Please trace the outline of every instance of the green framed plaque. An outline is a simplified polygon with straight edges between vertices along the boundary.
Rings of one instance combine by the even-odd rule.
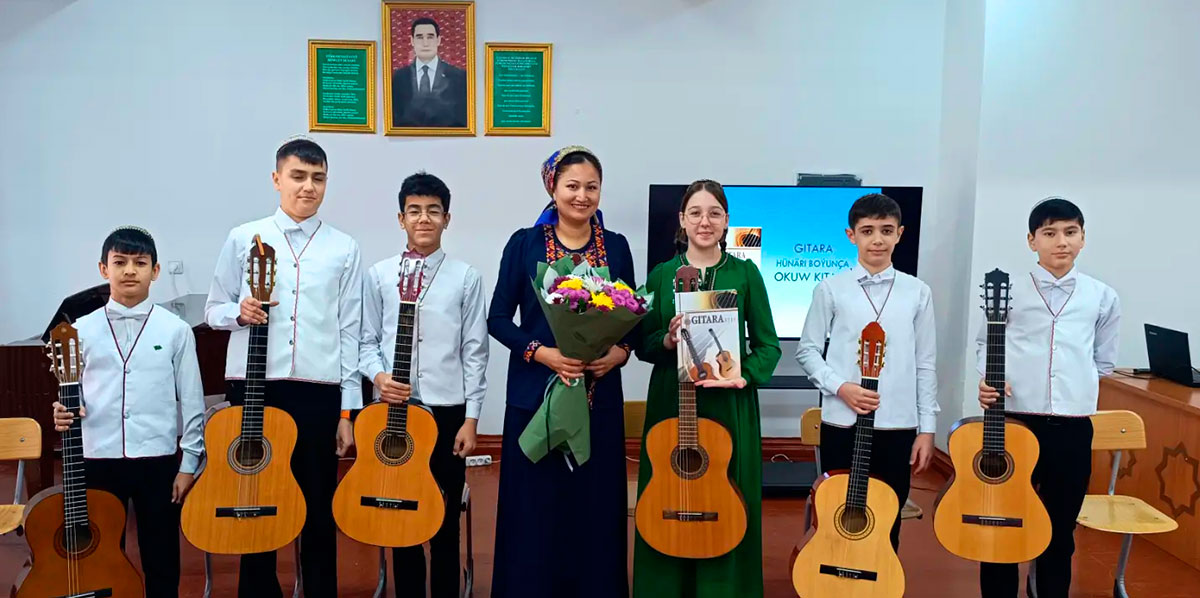
[[[374,41],[309,40],[309,82],[309,131],[317,131],[374,133],[376,129],[376,46]]]
[[[546,136],[551,135],[551,94],[552,44],[510,43],[486,43],[485,48],[485,135]]]

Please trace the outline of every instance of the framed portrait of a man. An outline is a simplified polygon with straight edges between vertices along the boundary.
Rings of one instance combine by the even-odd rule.
[[[418,136],[475,135],[475,111],[474,2],[382,2],[385,134]]]

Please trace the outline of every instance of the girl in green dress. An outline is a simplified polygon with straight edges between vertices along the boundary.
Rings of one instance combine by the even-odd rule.
[[[722,186],[713,180],[701,180],[690,185],[683,197],[679,217],[680,229],[676,242],[679,252],[673,259],[656,267],[649,275],[645,288],[654,293],[654,304],[642,324],[644,339],[637,357],[654,365],[649,387],[644,434],[659,421],[678,416],[678,390],[676,352],[681,317],[675,315],[674,288],[676,269],[687,263],[702,270],[702,290],[737,290],[740,329],[749,334],[741,345],[742,379],[697,382],[697,415],[723,424],[733,438],[733,457],[727,473],[744,498],[749,517],[745,537],[733,551],[717,558],[699,560],[674,558],[655,551],[638,535],[634,543],[634,597],[667,598],[746,597],[763,596],[761,508],[762,497],[761,432],[757,386],[769,380],[781,355],[764,282],[754,263],[725,254],[728,206]],[[639,471],[639,495],[645,487],[652,473],[643,441]]]

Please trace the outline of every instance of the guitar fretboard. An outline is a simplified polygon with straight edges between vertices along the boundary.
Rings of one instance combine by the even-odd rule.
[[[875,418],[875,411],[858,415],[855,426],[855,435],[849,484],[847,490],[846,505],[852,507],[865,508],[866,504]],[[862,378],[860,385],[868,391],[878,391],[878,378]]]
[[[679,382],[678,444],[680,448],[698,448],[698,429],[696,396],[694,383],[690,381]]]
[[[412,349],[416,326],[416,314],[417,306],[415,302],[401,301],[399,308],[393,366],[392,378],[397,382],[410,385],[411,375]],[[388,404],[387,431],[396,434],[401,434],[405,432],[407,423],[407,405]]]
[[[81,384],[76,382],[59,385],[59,402],[75,415],[68,430],[61,434],[62,448],[64,512],[64,524],[68,526],[87,526],[89,521],[88,514],[87,493],[82,436],[82,424],[79,414],[81,403]]]
[[[250,326],[248,343],[244,398],[242,416],[242,438],[251,441],[261,440],[262,435],[265,382],[268,354],[268,336],[269,324],[254,324]],[[260,308],[269,315],[270,306],[265,303]]]
[[[1006,376],[1005,363],[1006,322],[988,322],[987,329],[986,361],[985,370],[985,383],[999,392],[999,396],[994,404],[984,412],[983,453],[991,455],[1003,455],[1005,451],[1005,383]]]

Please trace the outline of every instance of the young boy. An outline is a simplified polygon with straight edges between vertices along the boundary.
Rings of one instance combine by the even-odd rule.
[[[1118,296],[1112,288],[1076,270],[1074,262],[1084,246],[1084,216],[1077,206],[1063,198],[1049,198],[1036,205],[1029,216],[1027,244],[1038,256],[1037,266],[1030,272],[1012,277],[1010,306],[1006,336],[1006,415],[1027,424],[1040,443],[1040,457],[1031,478],[1051,518],[1052,538],[1047,550],[1037,559],[1036,580],[1038,598],[1067,598],[1071,580],[1071,561],[1074,550],[1073,533],[1091,473],[1091,444],[1093,431],[1089,417],[1097,411],[1099,377],[1112,373],[1117,352],[1120,311]],[[1018,592],[1019,576],[1017,564],[980,564],[981,594],[986,598],[1015,598]],[[977,337],[978,372],[983,376],[986,353],[986,322]],[[979,403],[986,409],[999,397],[998,392],[980,380]]]
[[[910,492],[910,466],[917,475],[927,468],[933,453],[933,440],[939,408],[936,398],[935,327],[930,288],[923,281],[893,269],[892,254],[903,233],[900,206],[883,194],[868,194],[855,201],[850,210],[846,235],[858,249],[858,263],[854,268],[822,280],[815,289],[796,358],[823,395],[821,439],[822,467],[827,471],[851,468],[857,415],[876,411],[870,471],[893,488],[902,506]],[[886,334],[886,360],[878,382],[878,393],[860,387],[861,373],[857,354],[863,327],[878,320]],[[892,545],[899,548],[899,517],[891,529]],[[828,335],[828,356],[821,354]]]
[[[391,376],[399,310],[398,282],[402,253],[380,261],[367,271],[363,280],[363,323],[360,362],[361,373],[374,382],[375,396],[388,403],[402,404],[411,397],[431,409],[439,431],[431,459],[431,470],[447,502],[443,525],[430,542],[430,595],[434,598],[456,598],[459,594],[459,502],[465,481],[465,459],[476,445],[476,427],[486,389],[485,375],[489,348],[483,285],[479,274],[472,266],[447,256],[441,248],[441,237],[450,224],[450,191],[438,177],[421,172],[404,179],[399,194],[399,224],[407,234],[407,250],[424,255],[423,286],[419,296],[411,387],[394,381]],[[393,572],[397,598],[425,596],[425,554],[421,545],[393,550]]]
[[[180,575],[180,516],[182,499],[191,486],[203,451],[202,424],[204,401],[193,331],[182,319],[148,301],[149,288],[160,272],[154,240],[147,231],[136,227],[121,227],[112,232],[103,242],[99,272],[110,284],[110,297],[107,305],[75,321],[86,365],[81,378],[85,406],[81,410],[84,443],[85,475],[89,487],[113,493],[124,505],[132,499],[147,597],[177,597]],[[57,401],[53,405],[56,431],[66,431],[74,417]],[[180,435],[177,421],[181,412],[183,425]],[[177,456],[176,447],[182,448],[182,460]]]
[[[300,567],[306,597],[321,598],[337,596],[336,528],[331,505],[337,482],[338,456],[354,443],[348,410],[362,406],[358,364],[362,288],[359,246],[353,238],[322,221],[316,213],[324,201],[328,162],[324,150],[309,138],[296,138],[285,143],[276,151],[276,168],[271,177],[279,194],[279,206],[273,215],[233,228],[222,249],[206,304],[205,320],[214,329],[231,330],[226,365],[227,397],[233,405],[241,405],[245,394],[245,375],[250,324],[269,323],[261,303],[250,296],[246,273],[247,259],[255,234],[275,249],[276,265],[273,311],[270,318],[264,393],[265,405],[282,409],[295,421],[297,436],[291,467],[306,502],[307,514],[301,537]],[[276,573],[276,553],[243,555],[239,578],[239,597],[268,598],[283,595]]]

